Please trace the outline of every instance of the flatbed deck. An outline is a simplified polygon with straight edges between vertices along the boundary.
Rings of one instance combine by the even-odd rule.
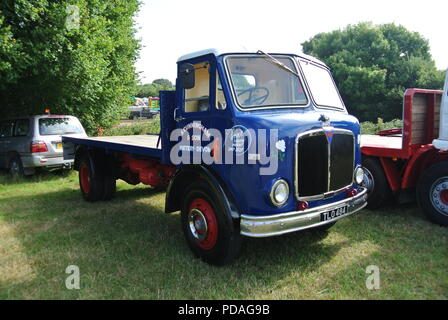
[[[362,135],[361,138],[361,147],[374,147],[381,148],[398,149],[402,149],[402,146],[403,140],[401,135],[388,136],[372,135]]]
[[[70,142],[79,145],[83,145],[89,147],[93,147],[102,148],[108,151],[117,151],[157,158],[161,158],[162,153],[161,148],[161,142],[158,135],[142,135],[120,136],[111,136],[91,137],[85,138],[63,137],[63,142]]]

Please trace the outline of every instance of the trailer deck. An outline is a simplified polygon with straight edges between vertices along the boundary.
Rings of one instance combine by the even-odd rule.
[[[107,136],[83,138],[63,137],[63,142],[70,142],[91,147],[101,148],[107,151],[117,151],[157,158],[161,158],[161,143],[158,134],[149,134],[147,135],[115,136]]]
[[[372,147],[381,148],[398,149],[402,149],[402,146],[403,140],[401,135],[393,136],[368,135],[367,134],[361,136],[361,147]]]

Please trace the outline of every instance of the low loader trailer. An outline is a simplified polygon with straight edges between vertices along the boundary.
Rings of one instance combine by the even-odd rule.
[[[210,264],[221,265],[231,262],[238,256],[242,237],[270,237],[307,229],[326,230],[340,220],[358,211],[366,205],[367,189],[362,186],[365,174],[361,166],[360,139],[360,125],[356,118],[348,114],[328,68],[323,62],[306,55],[253,52],[221,52],[211,49],[182,56],[177,63],[178,72],[175,91],[161,91],[160,96],[160,134],[115,137],[63,138],[64,158],[74,160],[74,168],[78,170],[81,193],[86,201],[109,200],[114,196],[117,178],[132,184],[142,183],[153,187],[166,189],[165,213],[180,211],[183,233],[193,253]]]
[[[361,147],[365,177],[364,185],[368,190],[368,207],[374,209],[380,207],[392,196],[403,202],[409,202],[416,198],[422,210],[431,221],[444,226],[448,226],[448,100],[447,96],[448,78],[447,74],[443,91],[422,89],[407,89],[404,95],[403,110],[403,127],[389,130],[383,130],[377,135],[362,135],[362,143]]]

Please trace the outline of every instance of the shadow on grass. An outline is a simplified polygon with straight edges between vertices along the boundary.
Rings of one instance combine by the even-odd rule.
[[[42,170],[37,170],[35,174],[29,176],[17,177],[11,177],[6,169],[0,169],[0,184],[7,185],[18,185],[35,182],[40,182],[53,181],[64,178],[70,175],[74,171],[64,170],[65,171],[57,170],[48,171]]]
[[[180,298],[204,299],[215,298],[243,298],[250,294],[254,286],[269,286],[281,279],[292,270],[311,271],[318,265],[329,260],[338,250],[338,246],[321,244],[324,233],[317,234],[308,232],[267,239],[245,239],[240,259],[232,265],[219,268],[210,266],[193,257],[184,240],[181,228],[179,214],[167,214],[163,212],[165,193],[155,190],[141,189],[119,190],[112,201],[92,203],[82,201],[78,190],[68,189],[29,196],[18,195],[4,199],[3,221],[10,224],[14,231],[14,237],[19,240],[22,253],[26,256],[31,265],[32,273],[26,281],[2,281],[1,285],[10,293],[6,295],[0,294],[0,298],[128,298],[161,298],[165,299]],[[65,268],[70,265],[80,266],[82,290],[69,291],[65,287]]]
[[[240,258],[232,265],[218,268],[210,266],[193,257],[185,242],[181,229],[179,214],[167,214],[163,212],[165,193],[154,189],[142,188],[118,190],[114,199],[108,202],[88,203],[82,200],[78,190],[67,187],[55,192],[48,192],[25,196],[19,194],[3,199],[1,219],[13,230],[13,236],[20,244],[19,248],[25,259],[14,260],[17,253],[11,251],[12,264],[28,263],[31,271],[21,277],[10,277],[0,282],[0,299],[36,299],[233,299],[267,297],[279,286],[293,286],[292,291],[279,296],[303,297],[300,287],[319,270],[323,273],[321,278],[330,283],[329,295],[340,286],[348,286],[355,297],[377,297],[372,293],[365,293],[365,267],[370,264],[379,264],[391,269],[404,268],[413,259],[430,258],[430,253],[446,258],[437,247],[428,253],[415,252],[415,240],[422,242],[417,249],[426,250],[425,235],[421,230],[428,231],[434,230],[432,224],[426,223],[414,206],[395,207],[376,212],[366,211],[338,222],[329,234],[330,240],[326,239],[327,234],[309,231],[262,239],[244,239]],[[65,286],[66,268],[70,265],[79,266],[81,275],[81,290],[67,290]],[[407,277],[400,275],[400,269],[388,274],[396,277],[397,285],[389,287],[391,297]],[[341,250],[346,257],[334,271],[330,266]],[[410,254],[411,259],[401,254],[396,258],[397,251]],[[363,249],[364,244],[371,245],[372,250]],[[330,269],[322,272],[322,266]],[[319,286],[326,288],[325,282]],[[358,246],[359,251],[351,249]]]

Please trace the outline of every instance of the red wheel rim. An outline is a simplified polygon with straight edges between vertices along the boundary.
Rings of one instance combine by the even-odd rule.
[[[200,198],[196,198],[191,202],[188,210],[189,214],[188,219],[191,232],[196,242],[199,247],[205,250],[210,250],[214,248],[217,242],[218,236],[218,225],[215,213],[212,207],[209,202],[204,199]]]
[[[82,164],[80,167],[80,173],[79,171],[80,177],[81,187],[83,192],[87,194],[90,190],[90,184],[89,169],[87,165],[86,164]]]
[[[445,205],[448,205],[448,189],[445,189],[441,191],[440,197],[442,201]]]

